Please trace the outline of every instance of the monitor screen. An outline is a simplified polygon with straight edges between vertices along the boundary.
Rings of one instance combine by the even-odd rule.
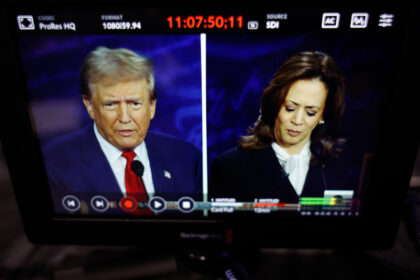
[[[365,223],[372,217],[373,196],[379,193],[381,167],[386,154],[391,112],[396,105],[406,31],[406,7],[327,5],[323,6],[286,4],[246,6],[166,5],[128,5],[79,6],[69,2],[64,5],[35,3],[24,7],[12,6],[5,9],[11,41],[12,62],[16,69],[13,78],[20,83],[18,95],[23,130],[14,144],[25,140],[29,166],[36,174],[35,178],[20,178],[21,182],[28,180],[37,191],[30,190],[41,203],[33,211],[40,211],[49,224],[80,225],[84,223],[103,225],[117,223],[129,227],[146,223],[162,228],[175,223],[186,226],[175,232],[182,239],[200,239],[198,232],[205,232],[210,226],[219,227],[223,233],[232,231],[246,237],[246,223],[264,225],[284,223],[313,228],[322,225],[338,228]],[[24,189],[17,183],[17,196],[23,195]],[[219,238],[230,244],[227,236]]]

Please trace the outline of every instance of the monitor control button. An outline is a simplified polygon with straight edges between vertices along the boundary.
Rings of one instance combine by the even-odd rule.
[[[183,197],[178,200],[178,207],[180,211],[185,213],[189,213],[193,211],[194,211],[195,207],[195,202],[192,198],[188,197]]]
[[[91,207],[96,211],[100,212],[104,212],[108,210],[109,206],[109,201],[104,197],[99,195],[93,197],[90,202]]]
[[[162,212],[166,210],[166,202],[163,198],[156,196],[154,197],[152,197],[149,201],[149,208],[154,212],[158,213]]]
[[[75,212],[79,210],[81,205],[79,200],[76,196],[72,195],[66,195],[62,200],[62,204],[64,208],[68,211],[73,212]]]
[[[119,201],[119,205],[122,210],[129,213],[133,212],[137,209],[138,205],[138,203],[134,198],[127,196],[125,197],[124,197]]]

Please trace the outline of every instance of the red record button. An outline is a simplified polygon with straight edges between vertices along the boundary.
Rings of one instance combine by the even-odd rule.
[[[119,201],[120,208],[125,211],[130,213],[135,211],[137,209],[138,205],[137,201],[133,198],[128,196],[124,197]]]

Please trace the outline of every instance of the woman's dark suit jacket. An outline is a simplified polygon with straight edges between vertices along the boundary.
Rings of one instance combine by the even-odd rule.
[[[210,173],[209,188],[209,198],[236,198],[237,201],[252,202],[257,198],[277,198],[284,203],[295,203],[299,201],[299,196],[295,191],[282,167],[281,167],[273,149],[269,146],[268,148],[257,150],[252,149],[246,150],[239,147],[234,148],[220,155],[213,161]],[[304,197],[323,197],[324,190],[329,188],[334,189],[354,189],[355,185],[354,181],[349,184],[348,175],[332,170],[318,166],[314,167],[310,166],[301,196]]]

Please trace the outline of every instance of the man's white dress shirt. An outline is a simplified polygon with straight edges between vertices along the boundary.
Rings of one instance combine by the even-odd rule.
[[[122,152],[115,147],[103,138],[99,132],[95,123],[94,127],[94,131],[97,139],[103,152],[104,153],[113,172],[117,182],[124,197],[126,194],[125,179],[125,175],[126,159],[122,156]],[[141,144],[134,149],[136,156],[133,160],[137,160],[141,161],[144,167],[144,172],[142,177],[145,188],[150,198],[154,195],[154,187],[152,177],[152,173],[148,156],[145,140]]]

